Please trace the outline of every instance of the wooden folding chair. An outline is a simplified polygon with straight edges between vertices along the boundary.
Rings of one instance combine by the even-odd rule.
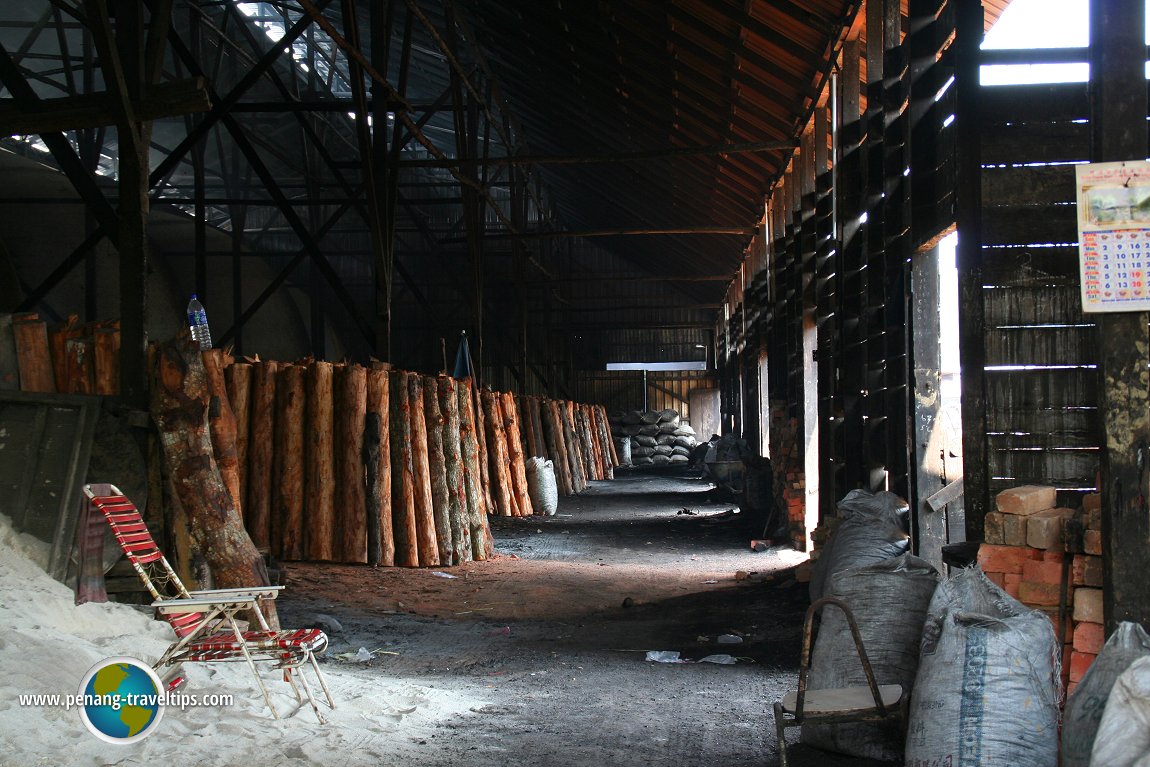
[[[902,686],[898,684],[881,685],[877,683],[853,615],[848,606],[837,598],[825,597],[813,603],[807,610],[804,622],[803,643],[798,690],[787,693],[782,700],[773,704],[780,758],[780,767],[787,767],[785,728],[807,724],[827,724],[854,721],[881,721],[897,718],[905,727],[907,702]],[[812,648],[813,618],[826,605],[834,605],[844,612],[867,682],[868,686],[807,690]]]
[[[300,705],[307,699],[321,723],[325,721],[316,703],[302,669],[305,664],[311,667],[331,708],[336,707],[319,667],[316,655],[326,649],[327,637],[320,629],[271,630],[258,606],[261,601],[275,599],[282,586],[188,591],[154,541],[134,504],[112,484],[89,484],[83,488],[90,507],[89,512],[98,511],[104,516],[126,556],[155,600],[151,606],[170,623],[178,638],[153,666],[166,681],[170,691],[180,688],[185,681],[179,670],[183,662],[246,662],[253,674],[268,707],[275,718],[279,716],[255,663],[267,662],[282,670],[284,678],[291,686]],[[246,611],[257,618],[259,630],[243,630],[235,616]]]

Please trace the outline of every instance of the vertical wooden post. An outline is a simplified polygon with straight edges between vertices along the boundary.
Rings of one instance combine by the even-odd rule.
[[[257,549],[268,551],[270,540],[270,490],[272,483],[274,428],[274,415],[277,363],[273,361],[259,361],[254,364],[251,412],[251,430],[248,473],[249,477],[247,504],[245,508],[245,524]]]
[[[573,489],[577,493],[582,492],[587,486],[586,475],[584,471],[582,452],[576,435],[572,411],[572,403],[568,401],[559,401],[559,407],[560,419],[563,432],[567,455],[571,471]]]
[[[391,499],[391,467],[389,401],[389,377],[387,368],[376,362],[368,372],[367,387],[367,409],[364,434],[364,459],[366,464],[368,531],[368,564],[392,567],[395,563],[395,547]]]
[[[1147,367],[1150,360],[1150,317],[1145,311],[1098,314],[1102,419],[1105,442],[1101,463],[1104,611],[1107,634],[1121,621],[1144,621],[1150,613],[1150,588],[1145,577],[1145,554],[1150,535],[1150,380]],[[1145,3],[1139,0],[1092,0],[1090,4],[1091,106],[1092,161],[1140,160],[1146,157],[1147,140],[1147,91],[1144,77],[1145,45]]]
[[[340,539],[336,554],[338,561],[363,564],[368,562],[368,527],[363,456],[367,390],[367,372],[362,366],[351,364],[339,367],[335,373],[335,432],[338,436],[338,448],[335,452],[335,524],[340,533]]]
[[[207,379],[209,398],[208,416],[213,453],[222,478],[232,498],[237,513],[243,518],[240,490],[240,482],[236,444],[236,423],[227,394],[222,365],[222,351],[218,349],[210,349],[201,353]]]
[[[487,469],[480,460],[474,404],[475,400],[472,391],[471,379],[465,378],[457,382],[457,399],[460,424],[461,457],[463,466],[472,555],[474,560],[482,561],[488,558],[493,548],[489,536],[487,517],[487,505],[483,497],[482,481],[481,476]]]
[[[965,524],[967,540],[982,541],[985,514],[991,510],[988,462],[985,362],[985,323],[981,221],[981,155],[979,93],[979,49],[983,35],[983,13],[980,4],[968,1],[957,3],[956,62],[957,111],[963,118],[957,122],[958,183],[956,192],[956,212],[959,235],[956,253],[959,287],[959,347],[961,363],[961,408],[963,455]]]
[[[483,406],[482,393],[477,384],[470,379],[464,379],[469,382],[467,387],[472,396],[473,402],[474,425],[478,446],[478,454],[480,465],[483,469],[481,473],[482,491],[482,499],[485,505],[485,515],[494,515],[497,511],[489,472],[487,468],[489,464],[489,447],[487,443],[487,437],[486,418]]]
[[[435,566],[440,564],[428,457],[427,432],[424,411],[422,378],[417,374],[409,374],[407,378],[411,440],[415,518],[415,530],[420,567]]]
[[[19,373],[14,335],[13,334],[13,315],[0,313],[0,391],[13,390],[19,390]]]
[[[501,406],[495,393],[486,390],[480,395],[485,417],[485,427],[487,432],[488,456],[487,470],[489,474],[498,515],[503,516],[516,516],[515,506],[511,496],[510,479],[508,468],[509,459],[503,425]]]
[[[305,550],[307,559],[314,561],[331,561],[334,556],[334,524],[335,483],[333,443],[333,367],[331,363],[316,360],[310,364],[306,373],[306,421],[307,425],[305,459],[306,463],[305,482]]]
[[[536,439],[536,433],[534,429],[532,415],[533,402],[532,397],[525,395],[515,396],[516,403],[520,418],[521,430],[526,443],[526,453],[528,457],[542,455]]]
[[[446,473],[444,449],[444,419],[440,408],[438,391],[439,379],[432,376],[424,376],[423,381],[424,412],[427,435],[427,450],[438,556],[441,565],[459,564],[454,556],[453,535],[450,514],[450,501]]]
[[[441,413],[443,417],[443,439],[445,478],[449,504],[448,511],[451,531],[452,561],[456,563],[472,560],[470,514],[462,447],[462,427],[459,409],[459,400],[456,380],[442,375],[437,382],[437,394]]]
[[[12,327],[19,373],[20,390],[26,392],[39,392],[54,393],[56,389],[46,324],[34,313],[14,315]]]
[[[95,374],[95,394],[100,395],[116,396],[119,391],[119,358],[120,332],[118,326],[107,326],[96,328],[93,335],[94,340]]]
[[[509,392],[498,395],[506,427],[506,440],[508,452],[510,475],[518,516],[529,516],[533,513],[526,478],[526,465],[523,450],[523,444],[515,395]]]
[[[282,365],[278,373],[276,383],[275,429],[275,454],[272,490],[272,552],[286,560],[302,560],[305,556],[305,535],[304,524],[306,456],[305,426],[306,410],[305,368],[300,365]]]
[[[390,419],[389,438],[392,463],[391,474],[393,529],[395,548],[395,565],[403,567],[418,567],[420,563],[416,527],[415,497],[410,399],[408,392],[407,374],[403,371],[392,371],[389,375],[389,399]]]
[[[542,404],[544,419],[545,435],[551,457],[554,462],[558,487],[561,494],[566,495],[575,494],[575,490],[565,446],[564,435],[558,402],[553,400],[544,400]]]
[[[65,343],[65,384],[60,390],[64,392],[76,394],[95,394],[94,357],[94,343],[91,336],[68,338]]]
[[[157,354],[151,407],[161,438],[172,487],[188,517],[190,531],[211,568],[214,586],[221,588],[269,585],[269,579],[263,559],[247,534],[213,458],[207,420],[209,394],[199,348],[184,330],[175,340],[160,347]],[[269,603],[263,610],[273,628],[279,626],[273,603]]]
[[[248,451],[249,447],[252,365],[241,362],[235,362],[224,369],[226,389],[236,425],[236,458],[239,477],[239,494],[238,501],[243,502],[247,499],[248,477]]]

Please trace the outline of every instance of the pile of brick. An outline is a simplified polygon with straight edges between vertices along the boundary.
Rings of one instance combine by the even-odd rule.
[[[996,511],[987,514],[984,524],[984,542],[979,548],[978,563],[989,578],[1018,600],[1047,613],[1054,624],[1056,633],[1064,638],[1063,663],[1063,681],[1071,692],[1099,652],[1105,638],[1103,626],[1101,538],[1099,495],[1084,495],[1082,511],[1057,507],[1055,487],[1023,486],[1002,491],[996,498]],[[1059,607],[1062,594],[1063,573],[1066,557],[1071,557],[1066,592],[1066,621],[1062,633],[1058,633]],[[1083,535],[1072,534],[1064,538],[1063,529],[1075,530],[1085,526]]]
[[[769,437],[771,449],[771,462],[774,475],[774,485],[778,507],[786,510],[793,544],[796,550],[803,551],[807,550],[805,519],[806,492],[803,437],[798,419],[788,415],[786,405],[780,402],[772,402],[770,412]]]

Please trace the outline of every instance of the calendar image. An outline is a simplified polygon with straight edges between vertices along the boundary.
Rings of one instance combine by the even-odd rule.
[[[1150,163],[1141,161],[1077,165],[1076,172],[1079,236],[1079,257],[1082,307],[1084,312],[1150,311],[1150,289],[1147,278],[1150,261]]]

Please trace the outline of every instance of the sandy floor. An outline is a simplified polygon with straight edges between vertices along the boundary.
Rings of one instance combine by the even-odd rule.
[[[323,625],[332,639],[321,665],[338,704],[321,726],[309,709],[297,710],[286,685],[264,675],[285,719],[271,720],[246,668],[236,664],[188,667],[189,693],[235,693],[233,706],[168,709],[155,734],[131,746],[104,744],[85,730],[75,710],[21,705],[17,693],[73,693],[86,670],[109,656],[128,655],[155,660],[170,640],[170,629],[139,608],[115,604],[73,606],[71,590],[48,578],[35,563],[37,544],[12,530],[0,516],[0,605],[7,625],[0,647],[0,765],[274,764],[279,765],[575,766],[634,765],[665,767],[764,765],[778,763],[770,704],[795,685],[806,588],[791,577],[802,555],[778,548],[755,554],[731,504],[710,501],[709,486],[699,480],[663,475],[634,475],[595,485],[580,497],[562,499],[557,517],[495,521],[496,559],[437,571],[289,564],[279,613],[285,626]],[[689,661],[720,653],[738,659],[733,665],[648,663],[644,656],[651,651],[676,651]],[[789,750],[795,765],[865,764],[795,746]],[[739,638],[738,644],[719,643],[720,634]]]

